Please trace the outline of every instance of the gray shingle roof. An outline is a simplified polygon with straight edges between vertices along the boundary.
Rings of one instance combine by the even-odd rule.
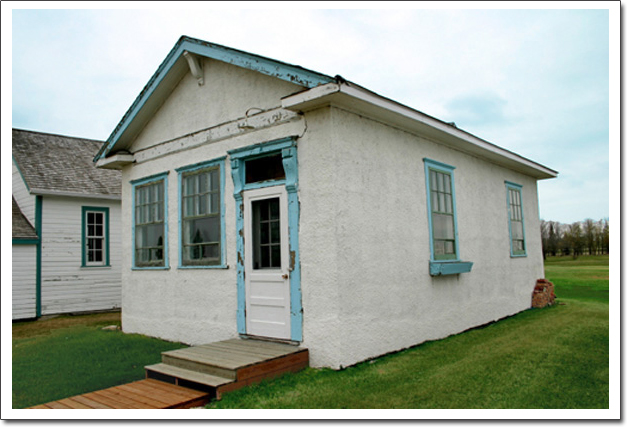
[[[93,140],[16,129],[12,130],[12,152],[13,158],[31,192],[35,194],[39,192],[68,194],[74,195],[118,197],[121,195],[121,172],[114,170],[98,169],[93,162],[94,157],[104,142]]]
[[[19,207],[14,198],[12,198],[12,239],[36,239],[37,237],[34,227],[30,223],[23,214]]]

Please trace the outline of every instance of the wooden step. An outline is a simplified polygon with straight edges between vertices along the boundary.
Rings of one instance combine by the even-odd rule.
[[[189,350],[194,347],[169,351],[162,353],[162,363],[168,365],[188,370],[223,378],[236,379],[236,369],[238,365],[231,362],[220,357],[205,354],[194,350]]]
[[[181,379],[190,382],[205,385],[211,387],[216,388],[235,381],[234,379],[217,376],[190,370],[167,364],[159,363],[160,364],[150,365],[145,367],[147,378],[159,379],[160,375],[176,379]]]
[[[146,377],[200,390],[210,392],[214,398],[220,399],[221,394],[267,379],[273,378],[288,372],[296,372],[307,367],[309,363],[308,349],[288,344],[250,340],[232,339],[223,341],[163,352],[162,363],[146,367]]]

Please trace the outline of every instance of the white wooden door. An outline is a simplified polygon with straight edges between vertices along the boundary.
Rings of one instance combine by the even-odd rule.
[[[289,255],[287,194],[283,185],[244,191],[244,206],[245,279],[246,293],[246,333],[250,335],[286,339],[290,339],[290,300]]]

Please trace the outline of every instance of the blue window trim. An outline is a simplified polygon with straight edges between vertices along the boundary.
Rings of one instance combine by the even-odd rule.
[[[223,269],[227,268],[226,257],[225,203],[224,199],[225,190],[225,165],[226,155],[222,157],[182,167],[175,169],[178,174],[178,189],[179,193],[178,202],[178,226],[179,234],[178,241],[179,245],[178,256],[178,269]],[[220,245],[221,251],[221,262],[217,265],[191,265],[189,266],[183,265],[183,257],[182,250],[183,244],[182,199],[183,195],[182,186],[182,175],[185,173],[213,167],[219,166],[220,186],[220,218],[221,223],[220,227],[221,237]]]
[[[459,253],[459,239],[457,222],[456,199],[454,172],[455,167],[450,165],[427,158],[423,158],[425,169],[425,179],[427,202],[430,253],[429,272],[431,276],[458,274],[471,271],[473,263],[461,261]],[[430,170],[447,173],[451,176],[451,186],[453,210],[454,235],[455,239],[455,259],[436,260],[434,250],[433,228],[430,189],[431,189],[430,176]]]
[[[236,149],[229,151],[234,189],[234,197],[236,201],[236,248],[238,256],[237,267],[237,323],[238,333],[245,335],[246,331],[245,305],[244,250],[243,228],[244,224],[243,207],[243,191],[251,189],[280,185],[285,185],[288,201],[288,219],[290,262],[290,338],[294,341],[302,341],[302,315],[301,282],[299,248],[299,224],[300,210],[298,196],[298,166],[296,141],[294,136]],[[286,176],[284,180],[275,180],[251,184],[245,184],[245,164],[247,160],[277,153],[281,153]]]
[[[81,222],[82,226],[81,239],[82,248],[81,251],[82,256],[81,259],[81,267],[88,268],[110,267],[110,237],[109,226],[110,222],[109,215],[109,207],[102,207],[82,206],[82,218]],[[103,264],[93,264],[91,265],[87,264],[86,235],[86,217],[88,212],[100,212],[104,213],[104,223],[105,231],[104,229],[105,247],[104,246],[105,253],[105,259]]]
[[[510,251],[510,258],[522,258],[527,257],[527,243],[525,230],[524,207],[523,197],[522,190],[523,186],[519,184],[508,181],[505,181],[506,191],[506,195],[507,209],[508,219]],[[521,216],[522,228],[524,247],[524,252],[520,253],[515,253],[513,245],[513,241],[511,217],[510,190],[514,190],[519,192],[520,196],[521,210]]]
[[[132,218],[132,270],[165,270],[169,269],[168,232],[168,179],[169,171],[161,173],[130,181],[132,187],[132,208],[131,212]],[[135,237],[135,207],[136,209],[135,201],[136,197],[135,192],[137,187],[143,185],[156,182],[161,180],[164,180],[164,265],[151,267],[136,266],[135,254],[136,252],[135,246],[136,242]]]

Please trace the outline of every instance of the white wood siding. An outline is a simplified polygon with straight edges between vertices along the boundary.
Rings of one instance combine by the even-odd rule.
[[[29,221],[35,227],[35,196],[30,194],[14,162],[12,162],[12,193],[20,209],[24,215]]]
[[[121,307],[121,267],[120,202],[95,199],[83,199],[47,196],[43,198],[42,222],[42,315],[51,314],[111,309]],[[110,267],[82,267],[82,235],[82,206],[109,208]]]
[[[12,319],[26,319],[36,317],[36,245],[12,245]]]

